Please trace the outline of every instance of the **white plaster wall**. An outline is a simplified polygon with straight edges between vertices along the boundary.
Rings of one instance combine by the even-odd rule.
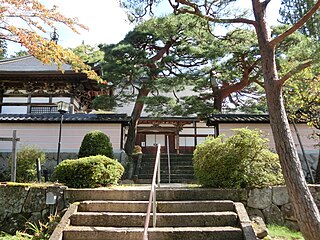
[[[234,134],[234,131],[231,129],[239,128],[243,128],[247,127],[250,129],[259,129],[263,131],[266,135],[266,136],[270,141],[270,148],[275,151],[275,146],[273,138],[271,129],[270,124],[265,124],[261,123],[255,124],[250,124],[238,123],[236,124],[219,124],[219,135],[223,134],[227,136],[228,137]],[[312,139],[311,136],[314,131],[314,129],[310,127],[306,124],[297,124],[298,131],[305,150],[310,151],[316,151],[317,149],[318,148],[314,146],[318,143],[318,140]],[[298,142],[296,133],[294,130],[293,126],[291,126],[291,130],[295,144],[296,144],[298,150],[300,150],[300,146]]]
[[[46,152],[57,152],[59,129],[59,123],[0,123],[0,137],[12,137],[13,130],[17,130],[17,137],[21,139],[18,145],[18,149],[22,145],[35,145]],[[61,139],[61,152],[78,152],[84,136],[88,132],[94,130],[100,130],[109,136],[114,150],[120,149],[121,139],[121,124],[107,124],[85,123],[64,123],[63,125]],[[10,152],[12,148],[12,142],[4,142],[0,141],[0,152]]]

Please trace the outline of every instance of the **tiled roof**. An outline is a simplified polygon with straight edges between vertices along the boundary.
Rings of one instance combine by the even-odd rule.
[[[26,55],[28,56],[18,57],[19,58],[5,59],[0,61],[0,72],[60,72],[60,70],[58,70],[58,66],[55,64],[45,64],[41,62],[41,61],[30,55]],[[66,64],[62,64],[61,69],[61,70],[68,71],[72,71],[72,69],[70,65]]]
[[[269,115],[264,115],[244,114],[212,114],[214,115],[210,115],[207,120],[207,125],[210,125],[208,126],[218,123],[269,123]]]
[[[80,114],[64,114],[64,122],[75,123],[95,123],[93,122],[102,123],[122,123],[129,124],[130,118],[125,114]],[[47,114],[0,114],[0,123],[8,122],[13,123],[19,122],[30,123],[51,123],[60,121],[60,113],[49,113]]]

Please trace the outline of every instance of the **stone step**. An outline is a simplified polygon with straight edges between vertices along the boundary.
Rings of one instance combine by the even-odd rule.
[[[181,179],[184,180],[192,179],[196,179],[195,175],[193,174],[184,174],[180,173],[182,174],[171,174],[170,176],[171,180]],[[151,174],[139,174],[138,178],[141,179],[152,179],[153,175]],[[169,174],[160,174],[160,179],[161,181],[165,179],[167,179],[169,178]]]
[[[193,165],[171,165],[170,168],[173,169],[181,169],[192,170],[194,169]],[[152,169],[152,170],[154,169],[154,165],[144,166],[143,164],[141,167],[148,169]],[[166,164],[162,164],[164,165],[160,165],[160,169],[168,170],[166,169],[168,169],[168,165]]]
[[[223,226],[227,226],[238,227],[238,217],[236,213],[228,211],[223,212],[200,212],[178,213],[157,213],[157,227],[204,227],[209,226],[214,227]],[[74,226],[88,226],[113,227],[143,227],[145,222],[146,213],[135,213],[113,212],[78,212],[73,214],[70,218],[70,224]],[[150,227],[152,224],[152,215],[150,221]]]
[[[194,154],[178,154],[180,155],[174,154],[170,154],[170,158],[173,159],[183,159],[187,158],[192,159],[193,155]],[[151,158],[155,159],[156,155],[154,154],[143,154],[142,157],[145,158]],[[161,153],[160,158],[164,158],[164,159],[168,157],[168,155],[166,154],[162,154]]]
[[[197,179],[195,178],[191,179],[187,179],[182,178],[178,179],[170,179],[170,183],[174,183],[195,184],[197,183]],[[140,184],[151,184],[152,180],[151,178],[149,179],[137,179],[137,183]],[[169,179],[167,178],[162,178],[161,181],[162,185],[163,184],[169,183]]]
[[[178,172],[182,171],[189,172],[194,172],[194,170],[193,166],[171,166],[170,170],[172,171],[170,172]],[[154,166],[143,166],[140,168],[140,172],[142,171],[149,172],[153,172],[154,168]],[[161,172],[165,172],[169,171],[169,170],[168,166],[160,166],[160,170]]]
[[[161,184],[161,187],[157,189],[157,201],[176,201],[181,200],[185,201],[198,200],[231,200],[237,202],[243,202],[247,200],[247,195],[246,190],[232,190],[230,189],[226,190],[222,189],[202,188],[178,188],[166,187],[166,184]],[[117,200],[121,201],[125,200],[130,201],[148,201],[150,192],[150,187],[142,186],[141,185],[141,189],[136,188],[113,188],[105,189],[107,188],[95,189],[67,189],[65,192],[65,199],[71,202],[75,202],[87,200]]]
[[[194,227],[158,228],[160,227],[153,228],[149,228],[148,232],[148,236],[149,240],[218,240],[242,240],[243,238],[241,229],[227,226],[228,227]],[[85,227],[69,226],[64,232],[63,240],[117,240],[122,239],[135,240],[139,240],[143,239],[143,228],[126,228],[104,227]]]
[[[170,213],[185,212],[213,212],[230,211],[234,211],[234,203],[231,201],[157,201],[157,212],[161,213],[165,213],[172,212]],[[141,213],[146,213],[147,211],[148,201],[84,201],[79,204],[78,208],[78,212],[125,212],[134,213],[132,212]]]
[[[170,173],[171,176],[191,175],[192,175],[194,179],[195,174],[194,176],[194,170],[171,170]],[[149,170],[150,171],[147,171],[143,169],[141,169],[139,173],[139,177],[141,175],[147,175],[148,179],[151,175],[151,179],[153,175],[153,171]],[[169,173],[169,171],[167,170],[162,170],[160,171],[161,177],[168,177]]]
[[[170,163],[172,165],[191,165],[192,167],[193,163],[192,160],[171,160]],[[155,160],[142,159],[141,164],[143,165],[154,166],[155,162]],[[161,165],[166,166],[164,165],[168,165],[168,161],[163,159],[161,159],[160,164]]]
[[[146,213],[147,211],[148,201],[82,201],[78,207],[78,212],[119,212],[138,213]]]

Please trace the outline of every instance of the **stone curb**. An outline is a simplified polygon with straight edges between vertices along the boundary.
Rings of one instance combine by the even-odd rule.
[[[244,240],[255,240],[257,239],[252,226],[251,221],[249,218],[249,217],[243,204],[239,202],[235,202],[234,204],[236,213],[238,214],[240,225],[243,232],[243,234]]]
[[[70,216],[76,212],[77,212],[78,206],[77,204],[71,204],[68,208],[58,225],[56,227],[49,239],[50,240],[62,240],[63,238],[63,231],[68,225],[69,227],[70,221]]]

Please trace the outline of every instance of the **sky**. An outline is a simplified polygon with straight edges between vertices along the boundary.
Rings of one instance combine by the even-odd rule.
[[[107,44],[116,43],[122,40],[128,31],[134,28],[129,22],[123,9],[121,9],[118,3],[118,0],[92,0],[88,1],[76,0],[49,0],[50,4],[58,6],[61,13],[68,17],[77,17],[81,23],[89,27],[89,31],[85,30],[81,30],[79,35],[69,29],[60,25],[56,28],[59,35],[59,44],[65,47],[74,47],[79,46],[83,41],[85,44],[96,45],[103,43]],[[272,24],[276,24],[276,21],[280,4],[280,0],[272,0],[268,7],[268,11],[267,16],[269,16],[270,22]],[[19,45],[8,45],[9,54],[13,54],[14,52],[19,50]],[[246,7],[250,8],[251,4],[251,0],[240,0],[240,5]],[[165,5],[161,5],[160,13],[168,11],[169,13],[171,9]]]

